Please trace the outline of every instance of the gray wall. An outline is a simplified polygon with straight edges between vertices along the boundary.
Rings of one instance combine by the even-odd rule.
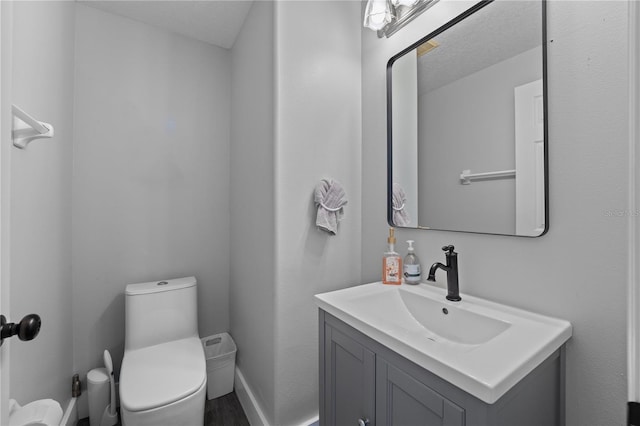
[[[313,294],[360,283],[360,151],[361,131],[360,4],[355,2],[255,2],[232,51],[233,90],[232,99],[231,204],[232,208],[231,279],[231,331],[238,344],[238,365],[270,424],[299,424],[317,415],[318,391],[317,368],[317,310],[313,302]],[[337,236],[331,236],[315,228],[314,186],[324,178],[334,178],[343,185],[349,201]],[[331,33],[323,28],[331,21]]]
[[[82,374],[102,364],[102,350],[110,349],[118,372],[124,346],[124,286],[130,283],[194,275],[198,278],[198,309],[199,331],[202,336],[229,330],[229,210],[230,56],[228,51],[78,4],[76,21],[75,122],[73,177],[73,303],[74,367]]]
[[[419,165],[419,224],[437,229],[475,231],[508,234],[515,234],[516,210],[515,178],[473,182],[469,185],[461,185],[459,178],[461,172],[468,169],[475,173],[515,169],[515,131],[514,88],[542,78],[541,55],[541,47],[527,51],[419,96]]]
[[[277,101],[275,166],[276,170],[276,344],[275,348],[276,406],[274,421],[277,425],[297,424],[317,414],[318,406],[317,309],[313,301],[314,294],[360,283],[361,248],[360,205],[361,175],[361,22],[359,2],[276,2],[276,97]],[[337,235],[332,236],[315,228],[314,187],[323,178],[336,179],[343,185],[348,201]]]
[[[627,4],[623,2],[574,2],[552,1],[548,3],[549,57],[549,89],[550,229],[547,235],[534,239],[431,231],[399,230],[398,240],[415,239],[419,256],[425,266],[444,258],[440,247],[451,242],[459,252],[461,291],[571,321],[575,332],[567,347],[567,420],[569,425],[602,425],[625,424],[627,218],[608,214],[613,209],[626,209],[628,184],[627,103]],[[385,205],[385,65],[388,58],[442,24],[446,19],[472,4],[468,2],[441,2],[389,39],[379,39],[369,30],[363,29],[363,217],[362,252],[364,281],[379,281],[379,264],[387,233]],[[443,285],[446,276],[438,275],[438,285]]]
[[[9,320],[18,322],[25,314],[38,313],[44,322],[39,336],[32,342],[22,342],[15,338],[10,341],[10,395],[5,395],[23,404],[39,398],[54,398],[64,405],[70,399],[69,388],[72,374],[71,299],[71,181],[73,122],[73,50],[74,4],[67,2],[14,2],[13,41],[13,67],[12,102],[42,121],[55,125],[55,138],[34,140],[25,150],[11,149],[11,209],[10,230],[3,229],[3,240],[10,231],[10,280],[2,285],[10,285],[11,309]]]
[[[258,1],[253,4],[231,52],[232,85],[231,108],[231,160],[230,205],[231,209],[230,280],[230,319],[231,333],[238,346],[237,367],[242,373],[269,421],[273,422],[275,345],[275,227],[274,108],[275,104],[274,91],[274,6],[272,2]]]

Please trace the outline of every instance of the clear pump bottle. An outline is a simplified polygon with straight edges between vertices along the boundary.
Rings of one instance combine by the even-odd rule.
[[[421,280],[421,268],[419,259],[415,253],[413,246],[414,240],[408,240],[407,242],[409,246],[407,255],[404,259],[404,266],[403,271],[404,279],[406,284],[419,284]]]

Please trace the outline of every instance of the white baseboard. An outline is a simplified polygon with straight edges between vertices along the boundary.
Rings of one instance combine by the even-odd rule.
[[[69,401],[65,410],[64,411],[63,417],[61,421],[60,426],[75,426],[79,419],[78,417],[77,402],[77,398],[73,397]]]
[[[243,408],[251,426],[270,426],[252,391],[245,379],[240,370],[236,366],[235,373],[235,378],[234,389],[239,401]],[[310,426],[316,424],[319,420],[319,416],[315,414],[315,416],[299,424],[299,426]]]
[[[248,385],[240,370],[236,366],[235,373],[235,392],[239,401],[243,408],[251,426],[269,426],[269,424],[251,389]]]
[[[301,425],[298,426],[311,426],[315,424],[317,425],[319,421],[319,415],[315,415],[315,416],[299,424]]]

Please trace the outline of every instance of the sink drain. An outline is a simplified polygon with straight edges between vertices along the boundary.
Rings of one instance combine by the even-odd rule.
[[[448,313],[448,309],[446,308],[442,308],[442,310],[443,314],[447,315]]]

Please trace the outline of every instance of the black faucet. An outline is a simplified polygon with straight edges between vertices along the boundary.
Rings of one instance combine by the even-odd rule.
[[[445,299],[452,301],[460,301],[459,289],[458,270],[457,254],[454,250],[454,245],[443,246],[441,250],[445,251],[446,266],[439,262],[434,263],[430,268],[427,280],[430,281],[435,281],[435,274],[438,268],[442,269],[447,272],[447,287],[448,293]]]

